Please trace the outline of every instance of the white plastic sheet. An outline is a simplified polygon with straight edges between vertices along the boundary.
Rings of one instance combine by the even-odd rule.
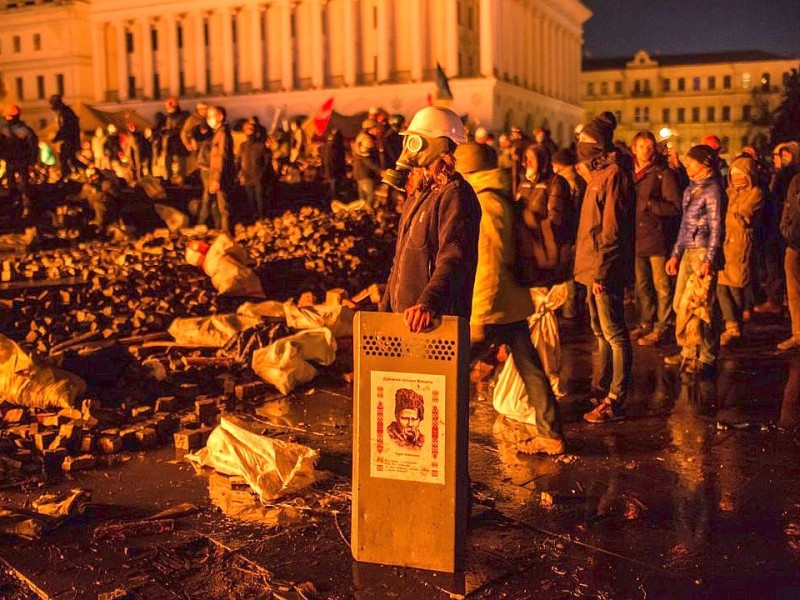
[[[532,425],[536,425],[536,417],[534,409],[529,405],[527,393],[522,379],[516,367],[512,356],[510,355],[504,364],[501,370],[493,392],[493,406],[498,413],[516,421]]]
[[[300,332],[294,335],[279,340],[254,352],[251,365],[254,372],[263,380],[273,385],[283,394],[288,394],[298,385],[309,382],[317,375],[317,370],[307,361],[313,361],[323,366],[332,364],[335,360],[336,342],[331,331],[325,327]]]
[[[262,502],[271,501],[283,495],[297,491],[307,486],[315,480],[314,466],[319,454],[309,447],[266,437],[255,433],[228,417],[222,417],[220,425],[210,434],[206,447],[193,454],[186,455],[186,459],[201,466],[208,466],[223,474],[242,477],[259,497]]]
[[[564,395],[560,387],[561,350],[560,343],[560,336],[555,311],[566,302],[568,295],[568,288],[566,282],[549,288],[531,288],[531,295],[535,308],[535,313],[528,318],[532,343],[536,349],[555,394],[560,397]]]
[[[185,318],[176,318],[171,324],[168,330],[177,343],[181,344],[220,348],[224,347],[235,335],[260,323],[261,318],[235,314],[217,314],[205,317]]]
[[[217,236],[209,248],[202,265],[204,272],[211,277],[213,285],[221,295],[255,297],[265,297],[259,278],[247,265],[248,258],[247,251],[229,236],[223,233]]]
[[[37,364],[11,340],[0,334],[0,401],[4,400],[16,405],[41,408],[70,408],[76,405],[78,399],[82,398],[86,390],[86,383],[75,374],[44,364]]]

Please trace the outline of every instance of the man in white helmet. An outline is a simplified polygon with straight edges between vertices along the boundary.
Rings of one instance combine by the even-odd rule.
[[[436,316],[453,315],[470,319],[473,289],[477,266],[478,242],[481,211],[474,189],[456,172],[454,152],[457,145],[466,142],[465,131],[459,115],[444,107],[427,107],[416,113],[407,130],[403,131],[403,150],[397,162],[397,169],[387,169],[385,181],[397,189],[405,189],[408,195],[399,228],[395,257],[380,310],[403,313],[410,332],[419,332],[428,327]]]

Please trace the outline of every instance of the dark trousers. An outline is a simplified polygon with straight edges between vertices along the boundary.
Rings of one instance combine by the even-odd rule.
[[[630,384],[632,364],[632,349],[624,317],[624,291],[621,286],[619,289],[607,288],[596,296],[589,288],[587,299],[589,309],[591,329],[598,342],[598,351],[594,359],[591,385],[593,389],[606,393],[622,402]]]
[[[484,326],[484,338],[472,341],[471,348],[471,362],[473,366],[488,353],[491,346],[497,344],[506,344],[510,347],[515,366],[523,380],[530,404],[536,412],[536,425],[539,436],[550,438],[561,438],[561,425],[557,403],[539,357],[531,342],[529,329],[526,322],[520,321],[509,324]]]
[[[742,322],[742,316],[745,306],[745,288],[728,286],[722,284],[718,284],[717,289],[717,293],[720,309],[727,328],[729,323],[736,323],[739,327]]]
[[[264,217],[264,206],[263,187],[260,183],[255,185],[245,185],[244,188],[246,194],[247,208],[250,216],[256,219]]]

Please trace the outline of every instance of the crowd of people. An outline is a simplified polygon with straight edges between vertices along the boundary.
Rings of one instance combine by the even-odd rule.
[[[324,184],[330,197],[359,198],[366,210],[374,209],[378,189],[395,198],[402,213],[398,234],[398,254],[381,308],[405,312],[411,329],[420,331],[439,313],[471,317],[475,357],[502,343],[511,348],[531,405],[538,407],[542,443],[532,451],[563,452],[555,398],[562,395],[556,366],[532,346],[529,333],[530,316],[558,309],[565,320],[587,317],[598,346],[585,420],[602,424],[622,418],[631,378],[632,346],[657,346],[677,342],[681,353],[665,356],[665,363],[694,374],[713,371],[722,346],[748,342],[746,325],[754,313],[782,314],[786,297],[793,334],[776,345],[780,352],[800,347],[800,143],[791,140],[776,145],[768,159],[747,147],[728,163],[720,157],[721,141],[711,133],[681,158],[650,131],[638,132],[629,146],[615,140],[616,118],[607,111],[577,128],[571,146],[560,149],[544,128],[529,135],[517,128],[496,137],[481,126],[469,132],[453,111],[439,107],[424,108],[407,125],[403,117],[372,108],[351,143],[335,128],[312,140],[297,120],[269,133],[255,117],[231,126],[225,108],[198,102],[190,114],[172,97],[154,126],[142,129],[133,121],[122,132],[112,123],[85,141],[74,112],[56,95],[50,101],[58,126],[52,143],[58,146],[58,156],[22,120],[19,106],[6,107],[0,133],[0,157],[5,165],[4,182],[17,189],[26,212],[32,178],[43,175],[65,180],[86,178],[86,184],[107,192],[154,177],[179,186],[194,177],[202,191],[194,220],[230,233],[232,196],[239,193],[251,218],[263,217],[272,205],[277,178],[298,182],[313,177]],[[625,319],[625,304],[634,295],[637,322],[629,332]],[[94,209],[105,220],[103,202]]]
[[[745,325],[755,313],[782,313],[784,289],[792,323],[792,336],[776,345],[780,352],[800,347],[800,146],[795,140],[776,145],[769,163],[748,147],[728,163],[720,157],[720,139],[710,134],[680,159],[650,131],[640,131],[629,146],[614,140],[615,116],[607,111],[576,129],[572,147],[559,149],[544,130],[533,131],[533,140],[517,129],[498,137],[496,148],[491,134],[480,128],[468,142],[459,134],[456,114],[434,106],[417,113],[406,131],[398,165],[410,169],[407,204],[399,227],[397,252],[382,309],[403,313],[410,331],[421,331],[439,314],[455,314],[470,318],[473,362],[484,356],[489,348],[505,345],[523,382],[528,404],[535,410],[538,435],[526,445],[525,451],[558,454],[565,450],[555,398],[563,394],[549,369],[547,353],[531,344],[530,322],[552,296],[563,297],[562,317],[580,318],[583,295],[597,348],[584,420],[598,424],[622,420],[631,383],[633,344],[650,347],[676,342],[681,352],[664,356],[664,362],[691,374],[712,374],[723,346],[747,341]],[[626,293],[633,290],[638,323],[629,331],[625,318]]]

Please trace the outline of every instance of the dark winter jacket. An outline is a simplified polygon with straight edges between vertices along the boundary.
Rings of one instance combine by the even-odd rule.
[[[239,183],[244,186],[256,186],[264,184],[271,169],[271,153],[266,147],[265,142],[256,140],[252,136],[241,144],[237,161]]]
[[[470,318],[474,283],[477,266],[481,209],[474,190],[459,174],[455,174],[452,180],[438,189],[422,191],[408,198],[399,227],[395,256],[385,293],[380,305],[382,311],[402,312],[409,307],[420,304],[430,309],[437,315],[452,315]]]
[[[530,147],[526,167],[536,173],[534,181],[526,179],[520,184],[517,199],[520,204],[519,217],[516,229],[517,259],[517,270],[520,283],[529,287],[549,286],[568,280],[571,263],[571,247],[575,240],[576,231],[571,227],[574,222],[571,192],[568,182],[562,177],[552,173],[549,162],[549,153],[542,144]]]
[[[190,115],[187,111],[177,108],[172,112],[167,113],[161,133],[166,141],[167,152],[181,156],[187,156],[189,153],[181,138],[181,132],[184,124]]]
[[[381,173],[379,152],[375,138],[367,132],[361,132],[357,137],[354,143],[353,150],[353,179],[357,181],[371,179],[377,182],[380,180]]]
[[[800,173],[797,173],[789,184],[786,195],[780,222],[780,231],[789,246],[796,251],[800,251]]]
[[[65,146],[72,147],[76,149],[80,147],[80,132],[79,119],[73,110],[64,104],[60,104],[55,110],[58,127],[58,129],[52,142],[62,142]]]
[[[682,217],[676,242],[671,253],[672,257],[679,258],[685,249],[696,248],[707,248],[704,262],[718,268],[722,266],[722,256],[721,249],[724,236],[724,202],[722,192],[717,181],[717,177],[713,175],[705,180],[691,182],[684,192],[682,203]]]
[[[220,126],[215,132],[211,141],[209,165],[209,183],[217,182],[223,191],[230,191],[235,187],[236,179],[236,170],[235,159],[233,149],[233,140],[227,123]]]
[[[209,170],[210,158],[211,141],[214,135],[214,130],[204,121],[193,129],[192,136],[196,145],[196,164],[198,168],[205,170]]]
[[[681,206],[681,194],[678,176],[665,165],[653,163],[634,175],[634,183],[636,198],[636,254],[641,257],[658,256],[668,256],[674,244],[680,222]]]
[[[0,158],[15,166],[23,165],[32,166],[39,160],[38,136],[23,120],[16,120],[12,122],[3,122],[0,126]]]
[[[633,281],[635,198],[631,172],[615,151],[596,161],[591,168],[585,196],[582,204],[577,236],[574,275],[575,280],[587,286],[597,283],[620,288]]]

